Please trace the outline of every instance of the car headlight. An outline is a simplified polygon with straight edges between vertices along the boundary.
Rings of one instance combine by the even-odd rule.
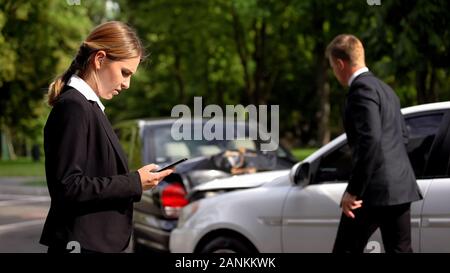
[[[197,201],[188,205],[181,210],[181,213],[178,220],[178,227],[183,227],[186,222],[196,213],[200,205],[198,201]]]

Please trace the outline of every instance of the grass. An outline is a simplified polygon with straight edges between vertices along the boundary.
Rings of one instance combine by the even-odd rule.
[[[311,154],[317,150],[319,148],[296,148],[291,150],[291,153],[300,161],[304,159]]]
[[[46,187],[47,185],[47,183],[45,179],[37,179],[35,180],[29,181],[24,184],[25,186],[42,187]]]
[[[0,161],[0,176],[32,176],[45,177],[45,169],[43,161],[37,162],[33,162],[31,159],[21,158],[16,160]]]
[[[45,177],[45,170],[43,161],[38,162],[34,162],[30,159],[24,158],[20,158],[16,160],[2,161],[0,159],[0,176],[18,176],[25,177],[29,176],[40,177]],[[296,148],[291,150],[292,154],[300,161],[304,159],[318,149],[314,148],[308,147],[310,148]],[[46,186],[45,178],[43,179],[38,179],[35,181],[26,182],[30,185],[43,186]]]

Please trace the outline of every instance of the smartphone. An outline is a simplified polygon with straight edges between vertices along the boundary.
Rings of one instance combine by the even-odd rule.
[[[155,171],[156,172],[160,172],[171,168],[178,164],[187,160],[189,159],[185,158],[182,158],[184,159],[181,159],[163,167]]]

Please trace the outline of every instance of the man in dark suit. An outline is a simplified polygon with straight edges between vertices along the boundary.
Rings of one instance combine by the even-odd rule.
[[[353,35],[343,34],[336,37],[329,45],[327,49],[327,56],[334,73],[341,85],[349,87],[345,105],[343,121],[349,145],[352,152],[352,171],[347,188],[341,200],[342,214],[333,250],[334,253],[348,252],[353,253],[362,253],[368,240],[378,227],[381,231],[385,252],[412,252],[411,242],[410,207],[411,202],[422,199],[405,146],[407,134],[400,108],[399,99],[391,88],[372,74],[365,65],[364,49],[362,43]]]

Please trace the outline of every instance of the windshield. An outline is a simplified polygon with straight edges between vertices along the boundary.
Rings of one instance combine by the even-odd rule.
[[[145,140],[153,142],[153,145],[148,145],[147,147],[152,147],[155,153],[156,163],[160,163],[170,161],[172,161],[183,158],[191,158],[201,156],[208,156],[217,154],[225,150],[235,150],[240,148],[244,148],[252,150],[256,150],[257,149],[255,141],[250,139],[228,140],[207,140],[203,139],[199,140],[174,140],[171,134],[171,125],[165,126],[153,129],[151,134],[149,133],[144,136]]]

